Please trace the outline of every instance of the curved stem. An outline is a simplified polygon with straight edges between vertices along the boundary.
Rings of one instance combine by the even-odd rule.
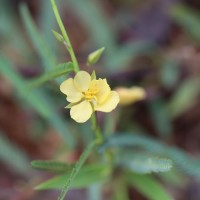
[[[59,13],[57,7],[55,3],[55,0],[51,0],[52,7],[56,18],[58,24],[63,37],[65,41],[65,46],[66,46],[71,58],[74,65],[74,70],[76,73],[80,70],[79,67],[75,54],[70,41],[66,31],[65,29]]]

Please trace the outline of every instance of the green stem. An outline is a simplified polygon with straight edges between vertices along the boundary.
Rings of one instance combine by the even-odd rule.
[[[94,112],[91,117],[92,125],[92,130],[94,130],[96,137],[97,142],[98,140],[98,144],[101,144],[103,141],[102,134],[100,129],[97,123],[97,121],[96,117],[95,112]]]
[[[26,86],[27,90],[29,91],[29,90],[37,87],[43,84],[48,81],[52,80],[61,76],[64,75],[68,74],[69,72],[74,71],[74,67],[72,63],[70,62],[66,63],[65,63],[57,65],[54,69],[47,72],[38,77],[32,79],[28,81],[27,85]]]
[[[51,0],[52,7],[56,18],[58,24],[61,32],[66,43],[67,48],[70,55],[73,63],[74,65],[74,70],[76,73],[80,70],[79,67],[75,54],[70,41],[66,31],[65,29],[59,13],[57,7],[55,3],[55,0]]]
[[[72,182],[80,170],[82,166],[88,157],[91,152],[92,152],[93,148],[97,145],[99,141],[97,140],[96,140],[89,144],[89,145],[85,150],[80,157],[80,158],[75,165],[75,166],[72,171],[69,178],[68,179],[66,183],[63,187],[61,192],[58,198],[58,200],[64,200],[65,196],[67,193],[70,187]]]

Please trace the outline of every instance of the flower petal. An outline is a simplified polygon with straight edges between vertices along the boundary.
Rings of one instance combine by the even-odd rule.
[[[119,102],[119,96],[117,92],[113,91],[111,91],[107,98],[104,102],[104,103],[97,105],[96,105],[94,109],[97,111],[107,112],[111,112],[112,110],[116,108],[116,107]]]
[[[60,87],[61,92],[65,94],[66,96],[67,94],[67,101],[75,103],[76,102],[80,101],[83,96],[83,94],[79,91],[77,89],[74,85],[73,79],[71,78],[68,79],[61,84]]]
[[[109,85],[107,83],[106,79],[99,79],[97,83],[97,88],[98,86],[99,90],[96,96],[97,96],[98,104],[101,104],[108,98],[108,94],[109,95],[111,91]]]
[[[88,90],[90,82],[91,82],[91,78],[90,74],[84,71],[79,71],[74,78],[74,83],[76,87],[79,91],[84,92]]]
[[[91,116],[93,111],[91,104],[87,101],[84,101],[72,107],[70,111],[71,118],[75,120],[75,121],[79,123],[83,123],[87,121]]]

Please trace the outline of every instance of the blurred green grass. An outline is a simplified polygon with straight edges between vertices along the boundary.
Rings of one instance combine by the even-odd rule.
[[[87,53],[102,46],[106,47],[105,54],[99,65],[96,65],[97,71],[114,76],[114,75],[123,76],[122,72],[131,69],[136,69],[138,59],[145,57],[151,60],[159,60],[159,64],[153,63],[156,67],[152,66],[150,61],[148,68],[156,76],[156,80],[152,78],[151,73],[142,76],[141,80],[127,80],[124,84],[136,83],[146,88],[148,96],[144,103],[147,108],[149,117],[152,121],[153,126],[160,140],[167,141],[174,137],[174,120],[182,116],[190,110],[199,100],[199,78],[200,74],[189,74],[182,78],[182,67],[183,63],[178,59],[169,56],[166,52],[165,46],[154,41],[132,39],[130,42],[119,42],[119,34],[120,26],[113,16],[111,19],[105,12],[104,4],[100,1],[84,0],[71,0],[67,2],[58,1],[59,8],[61,8],[63,18],[67,23],[65,24],[70,24],[70,19],[66,19],[64,11],[71,9],[72,15],[75,15],[82,25],[89,39],[82,44],[79,44],[85,47],[77,50],[80,61],[82,56],[86,57]],[[49,1],[40,1],[37,15],[32,16],[26,5],[19,5],[18,14],[14,12],[9,0],[5,0],[1,2],[0,11],[0,29],[1,43],[0,71],[2,76],[6,77],[18,93],[14,95],[20,107],[27,106],[30,112],[38,113],[47,122],[48,126],[53,126],[61,136],[69,149],[77,147],[81,143],[87,144],[92,137],[90,130],[90,123],[77,128],[68,118],[58,111],[65,105],[57,91],[60,83],[64,78],[55,79],[55,82],[50,81],[47,87],[27,91],[26,85],[30,83],[19,70],[19,65],[24,65],[29,69],[33,62],[37,64],[43,72],[48,72],[56,68],[58,61],[63,59],[63,49],[59,47],[52,35],[51,30],[57,28],[53,14]],[[168,16],[179,28],[184,37],[194,49],[199,44],[200,30],[200,17],[197,10],[181,4],[172,4],[168,11]],[[14,166],[15,171],[26,172],[28,163],[28,155],[22,150],[16,150],[16,147],[5,137],[0,138],[1,146],[1,152],[5,152],[8,154],[0,154],[0,158],[10,166]],[[184,153],[176,149],[164,150],[156,142],[146,151],[150,150],[157,154],[159,149],[163,150],[166,154],[178,163],[178,167],[189,174],[194,176],[198,174],[199,161],[194,161]],[[142,177],[138,178],[139,175],[132,174],[138,177],[130,181],[138,190],[155,200],[158,197],[153,197],[153,192],[149,191],[147,186],[140,184],[147,181],[156,188],[160,187],[147,177]],[[150,136],[151,130],[139,123],[134,118],[126,119],[126,114],[118,118],[125,118],[128,127],[133,127],[130,131],[134,133],[134,128],[138,127],[145,131]],[[117,129],[119,121],[112,121],[110,117],[104,124],[106,135],[110,135]],[[176,44],[169,44],[168,48],[173,50]],[[64,105],[59,105],[54,99],[58,98]],[[20,57],[13,61],[13,53]],[[159,88],[152,96],[151,91],[156,88]],[[8,45],[11,51],[4,51]],[[52,94],[57,94],[56,98],[52,98]],[[17,158],[18,162],[14,162],[13,158]],[[164,91],[166,91],[170,94],[166,96]],[[112,84],[117,86],[117,82]],[[165,197],[165,199],[170,199],[170,197]],[[91,200],[93,195],[91,191]]]

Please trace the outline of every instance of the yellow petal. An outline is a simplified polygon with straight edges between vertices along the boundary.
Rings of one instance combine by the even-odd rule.
[[[114,109],[115,109],[117,105],[119,102],[119,96],[117,92],[113,91],[111,91],[106,100],[101,104],[95,106],[95,110],[98,111],[106,112],[110,112]]]
[[[66,96],[67,94],[67,101],[74,103],[80,101],[83,96],[83,94],[79,91],[77,89],[74,85],[73,80],[74,79],[70,78],[69,79],[63,82],[60,86],[60,88],[61,92],[65,94]]]
[[[79,123],[83,123],[87,121],[91,116],[93,111],[92,108],[91,104],[87,101],[84,101],[72,107],[70,111],[71,118],[75,120],[75,121]]]
[[[106,79],[99,79],[97,85],[97,86],[99,89],[99,90],[96,96],[97,96],[98,104],[102,104],[108,97],[108,94],[109,96],[111,90],[110,89],[109,85],[107,83]]]
[[[79,71],[74,78],[74,83],[76,87],[79,91],[84,92],[88,90],[90,82],[91,82],[91,78],[90,74],[84,71]]]
[[[144,89],[139,87],[135,87],[127,88],[123,87],[120,87],[116,88],[116,90],[118,92],[120,99],[120,105],[129,105],[145,98],[146,97],[146,93]]]

